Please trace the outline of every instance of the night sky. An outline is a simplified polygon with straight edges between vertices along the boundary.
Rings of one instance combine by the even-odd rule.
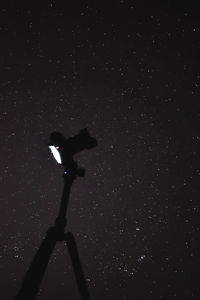
[[[35,1],[11,0],[0,3],[0,112],[1,144],[0,177],[1,183],[0,198],[0,300],[10,300],[17,294],[24,276],[48,228],[53,225],[58,212],[63,186],[63,168],[55,163],[48,150],[49,136],[54,131],[60,131],[66,138],[75,135],[85,127],[98,140],[98,147],[80,152],[74,157],[80,166],[86,168],[86,177],[74,180],[69,202],[67,227],[75,236],[84,273],[92,300],[141,300],[162,299],[171,300],[200,299],[199,277],[200,273],[199,243],[200,226],[199,222],[200,132],[199,88],[200,84],[200,20],[197,6],[190,0],[186,6],[183,1],[146,1],[142,0],[90,1]],[[42,300],[67,299],[80,300],[69,255],[63,242],[57,244],[50,261],[37,298]]]

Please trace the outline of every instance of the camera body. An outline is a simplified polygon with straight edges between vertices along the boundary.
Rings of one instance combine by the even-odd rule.
[[[84,176],[85,172],[84,169],[79,169],[77,166],[76,162],[74,160],[74,155],[85,149],[90,149],[96,146],[98,144],[97,143],[96,139],[90,136],[89,132],[86,128],[81,130],[78,134],[72,137],[66,139],[61,133],[57,132],[55,132],[51,133],[50,138],[50,142],[49,147],[54,156],[58,163],[62,164],[65,169],[65,172],[76,170],[78,176]]]

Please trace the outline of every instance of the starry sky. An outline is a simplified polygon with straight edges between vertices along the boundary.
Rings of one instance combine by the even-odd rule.
[[[54,161],[48,150],[50,132],[58,131],[68,138],[86,127],[99,144],[96,148],[80,152],[75,158],[79,166],[86,168],[86,176],[78,179],[73,183],[67,215],[68,221],[67,227],[75,236],[90,295],[92,300],[195,299],[200,299],[199,278],[199,186],[200,168],[199,153],[200,139],[199,126],[200,112],[199,107],[200,63],[200,23],[196,5],[189,0],[186,6],[183,1],[147,1],[143,0],[89,1],[57,1],[49,0],[39,1],[12,0],[0,2],[0,34],[1,38],[0,55],[0,112],[1,144],[0,235],[0,298],[6,300],[13,299],[20,287],[23,278],[48,228],[53,225],[58,212],[63,186],[63,168]],[[63,242],[57,244],[50,261],[37,298],[42,300],[65,299],[80,300],[69,255]]]

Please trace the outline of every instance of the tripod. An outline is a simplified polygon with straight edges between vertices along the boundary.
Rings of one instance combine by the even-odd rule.
[[[75,276],[81,299],[82,300],[90,300],[90,298],[87,287],[82,267],[80,261],[77,248],[75,239],[72,233],[70,232],[65,233],[65,227],[67,223],[66,215],[69,199],[70,192],[72,184],[77,176],[84,176],[84,169],[79,169],[76,163],[71,167],[70,171],[65,171],[63,175],[64,181],[64,187],[60,206],[58,216],[55,221],[55,225],[47,230],[46,235],[39,248],[24,278],[22,284],[21,288],[18,293],[14,300],[32,300],[36,299],[38,292],[48,264],[50,258],[55,246],[58,241],[62,241],[66,243],[70,256],[72,263]]]

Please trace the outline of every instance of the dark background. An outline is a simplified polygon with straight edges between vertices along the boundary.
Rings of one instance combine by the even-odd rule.
[[[80,166],[86,168],[86,177],[78,179],[73,183],[68,212],[68,227],[75,235],[82,264],[92,300],[173,299],[200,299],[199,284],[199,180],[200,172],[199,155],[200,135],[199,131],[200,39],[200,24],[197,4],[190,0],[186,6],[183,1],[53,1],[16,1],[1,1],[0,18],[0,51],[1,55],[0,84],[1,171],[0,210],[0,298],[4,300],[12,299],[19,289],[23,277],[49,226],[53,225],[58,211],[63,185],[62,170],[51,157],[47,148],[50,133],[56,130],[68,137],[78,133],[80,129],[87,128],[98,141],[98,147],[75,156]],[[38,299],[79,299],[77,288],[69,256],[63,243],[58,243],[49,263]]]

